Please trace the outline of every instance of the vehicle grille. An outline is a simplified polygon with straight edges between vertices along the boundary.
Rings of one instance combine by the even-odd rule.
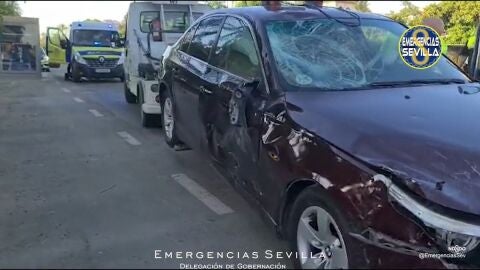
[[[118,59],[104,59],[106,60],[102,63],[97,59],[86,59],[87,64],[89,67],[98,68],[113,68],[117,65]]]

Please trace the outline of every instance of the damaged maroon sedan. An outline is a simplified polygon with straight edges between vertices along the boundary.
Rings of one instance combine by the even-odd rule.
[[[255,201],[297,252],[296,266],[304,268],[349,268],[370,267],[441,268],[479,266],[480,208],[480,128],[476,119],[480,114],[480,85],[470,80],[443,56],[434,67],[422,70],[412,69],[402,62],[398,52],[398,40],[406,27],[380,15],[312,6],[272,8],[258,7],[218,10],[199,19],[174,46],[164,61],[164,73],[161,77],[160,89],[165,139],[170,146],[184,144],[207,153],[221,171],[242,191]]]

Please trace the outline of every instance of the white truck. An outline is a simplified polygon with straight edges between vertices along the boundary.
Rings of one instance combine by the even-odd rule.
[[[160,116],[161,110],[158,97],[159,91],[157,76],[161,70],[162,56],[169,46],[173,45],[182,35],[194,21],[210,10],[210,6],[203,4],[199,4],[198,1],[146,1],[142,2],[132,2],[129,7],[127,18],[126,31],[124,71],[125,75],[124,88],[125,98],[128,103],[135,103],[140,104],[141,122],[144,127],[158,126],[160,123]],[[155,31],[151,30],[155,27]]]

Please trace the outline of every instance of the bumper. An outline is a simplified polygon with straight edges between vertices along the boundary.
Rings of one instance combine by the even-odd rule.
[[[142,105],[142,109],[144,113],[151,114],[161,114],[161,109],[160,104],[156,103],[157,104],[149,104],[145,103],[143,104]]]
[[[93,78],[123,78],[124,76],[124,71],[123,64],[117,66],[113,68],[96,68],[90,67],[86,65],[77,63],[74,63],[75,67],[79,70],[82,77]],[[105,70],[107,69],[110,71],[106,72],[97,72],[101,70],[101,69]]]

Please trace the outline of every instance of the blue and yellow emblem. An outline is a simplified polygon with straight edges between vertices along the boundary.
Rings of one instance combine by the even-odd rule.
[[[421,25],[409,28],[405,31],[400,38],[399,43],[399,53],[403,61],[409,66],[416,69],[425,69],[431,67],[437,63],[441,56],[441,42],[440,37],[435,30],[427,26]]]

